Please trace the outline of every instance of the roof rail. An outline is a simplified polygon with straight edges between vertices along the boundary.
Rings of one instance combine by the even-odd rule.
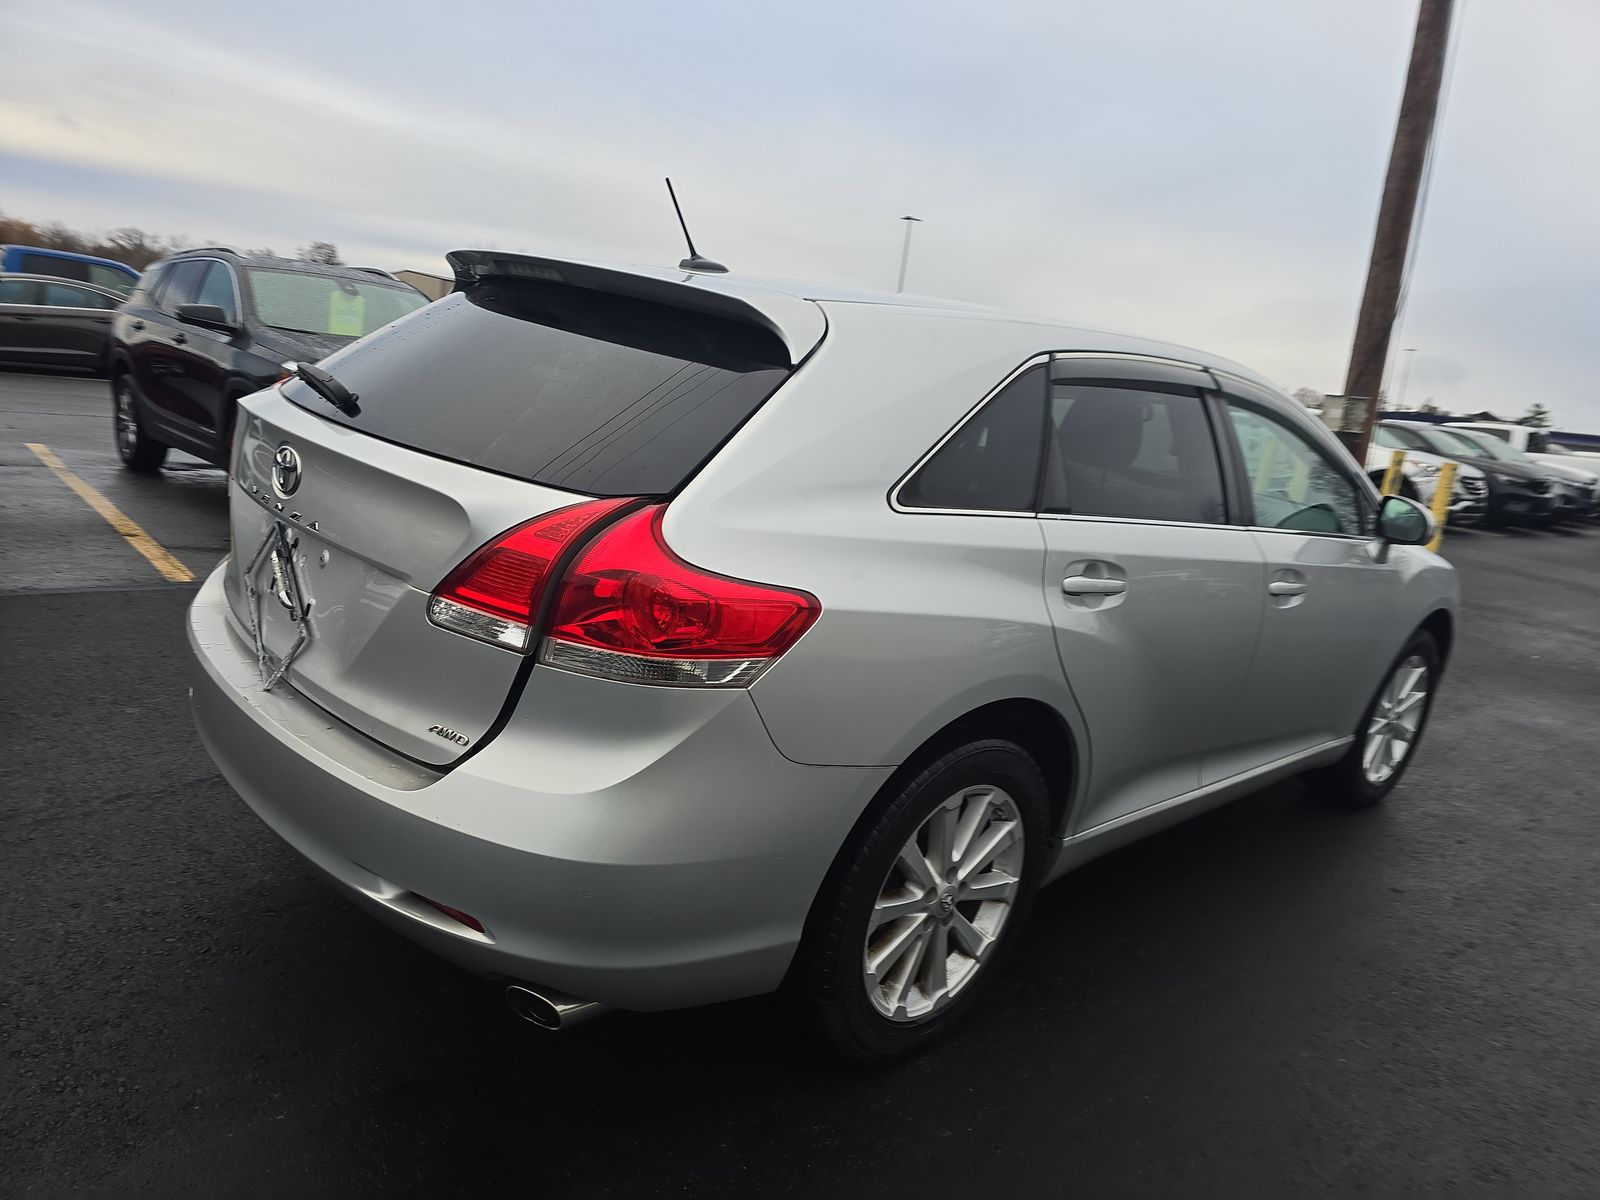
[[[349,266],[347,269],[363,273],[372,274],[398,282],[400,281],[391,273],[380,268],[364,266]]]
[[[213,245],[211,246],[190,247],[175,252],[174,256],[195,253],[220,251],[235,255],[241,254],[235,247],[222,245]]]

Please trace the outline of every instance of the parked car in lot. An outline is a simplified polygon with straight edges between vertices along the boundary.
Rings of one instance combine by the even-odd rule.
[[[1596,469],[1592,461],[1588,463],[1576,460],[1600,458],[1600,453],[1581,450],[1565,444],[1545,430],[1513,423],[1453,420],[1447,423],[1450,428],[1490,434],[1537,461],[1557,466],[1568,466],[1591,470]]]
[[[1413,500],[1382,498],[1324,426],[1252,372],[1197,350],[955,305],[682,271],[603,267],[485,251],[452,253],[456,292],[325,359],[318,370],[243,398],[230,479],[232,554],[201,587],[188,614],[195,720],[219,769],[263,820],[370,912],[445,957],[502,980],[523,1015],[554,1028],[607,1007],[669,1009],[789,988],[837,1048],[865,1059],[921,1047],[970,1008],[1023,923],[1034,889],[1112,847],[1284,777],[1304,773],[1346,804],[1376,804],[1410,765],[1452,644],[1458,590],[1451,566],[1423,548],[1433,522]]]
[[[1600,475],[1580,467],[1576,458],[1563,461],[1557,456],[1527,454],[1511,443],[1485,431],[1451,425],[1452,430],[1482,446],[1486,456],[1502,463],[1515,463],[1541,470],[1553,480],[1558,519],[1585,519],[1600,511]]]
[[[271,385],[283,376],[285,360],[313,362],[427,303],[419,291],[376,271],[237,253],[222,247],[189,250],[150,266],[113,325],[110,365],[117,446],[123,463],[133,471],[157,471],[173,446],[217,464],[225,462],[238,397]]]
[[[87,283],[98,289],[112,292],[120,297],[126,297],[137,283],[140,273],[131,266],[117,261],[75,252],[22,245],[0,245],[0,272],[39,275]]]
[[[1401,481],[1396,491],[1431,508],[1444,464],[1450,460],[1435,454],[1405,447],[1395,434],[1380,424],[1373,429],[1365,464],[1369,477],[1381,491],[1394,451],[1404,452]],[[1446,519],[1449,525],[1471,526],[1481,523],[1487,517],[1488,483],[1483,471],[1467,462],[1458,463]]]
[[[1424,422],[1385,420],[1379,427],[1406,448],[1429,452],[1482,470],[1488,483],[1486,524],[1500,527],[1508,523],[1545,526],[1558,519],[1556,487],[1549,473],[1538,468],[1496,460],[1476,441],[1445,427]]]
[[[121,296],[97,287],[61,279],[27,274],[0,273],[0,364],[25,367],[65,367],[104,373],[107,365],[113,311],[121,302]]]

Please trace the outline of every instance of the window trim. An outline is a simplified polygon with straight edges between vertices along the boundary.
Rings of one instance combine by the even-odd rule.
[[[237,273],[229,263],[217,257],[208,255],[198,255],[163,260],[161,266],[165,268],[157,282],[157,292],[150,297],[152,305],[167,316],[176,317],[175,309],[168,309],[165,304],[165,292],[170,288],[177,266],[188,262],[211,263],[220,264],[228,271],[234,294],[236,319],[241,327],[245,324],[246,316]],[[208,331],[215,333],[226,340],[226,336],[217,331]],[[201,281],[203,286],[204,278],[202,274]]]
[[[1210,410],[1210,399],[1218,394],[1218,380],[1213,370],[1203,365],[1183,360],[1130,352],[1084,350],[1056,351],[1034,353],[1003,377],[890,487],[886,497],[891,510],[900,514],[1012,518],[1023,517],[1039,520],[1110,522],[1152,526],[1203,529],[1237,529],[1241,527],[1231,490],[1239,485],[1230,469],[1229,448],[1232,444],[1221,439]],[[1059,360],[1107,360],[1137,364],[1142,363],[1194,372],[1197,400],[1206,415],[1224,491],[1225,519],[1222,523],[1047,512],[1040,508],[1044,473],[1043,446],[1036,472],[1033,510],[964,509],[911,506],[900,503],[900,492],[931,458],[1009,385],[1032,367],[1046,367],[1046,392],[1042,420],[1049,421],[1050,362]],[[1126,381],[1129,387],[1140,386],[1138,379],[1131,373]],[[1167,381],[1149,380],[1147,384],[1166,382],[1169,387],[1188,387]]]
[[[1241,514],[1243,527],[1253,532],[1287,534],[1367,543],[1374,540],[1376,533],[1344,533],[1283,528],[1256,524],[1254,496],[1248,485],[1249,474],[1237,432],[1227,412],[1228,406],[1238,406],[1301,436],[1303,442],[1355,490],[1359,503],[1366,507],[1368,520],[1375,522],[1378,506],[1373,500],[1376,490],[1366,475],[1348,469],[1313,438],[1296,429],[1293,421],[1284,419],[1266,403],[1224,388],[1215,394],[1226,437],[1230,447],[1230,465],[1235,474],[1243,508]]]

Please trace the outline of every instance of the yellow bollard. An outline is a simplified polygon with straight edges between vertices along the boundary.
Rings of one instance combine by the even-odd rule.
[[[1436,523],[1436,534],[1426,547],[1431,551],[1438,552],[1441,546],[1458,464],[1447,461],[1441,468],[1431,507]]]
[[[1396,489],[1400,481],[1405,456],[1404,451],[1397,450],[1392,453],[1390,462],[1383,478],[1381,489],[1382,495],[1386,496],[1396,494]]]

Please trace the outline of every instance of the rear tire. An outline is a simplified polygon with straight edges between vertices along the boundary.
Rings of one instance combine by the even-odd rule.
[[[129,375],[125,372],[117,375],[112,379],[114,431],[119,456],[125,467],[137,473],[155,473],[163,465],[169,448],[148,435],[139,416],[137,402]]]
[[[1384,677],[1357,727],[1355,740],[1346,754],[1339,762],[1307,775],[1306,782],[1330,800],[1349,808],[1366,808],[1378,804],[1397,786],[1410,764],[1423,735],[1441,672],[1441,659],[1437,643],[1429,632],[1418,630],[1406,643]],[[1414,728],[1408,723],[1415,712]],[[1414,675],[1419,668],[1423,673],[1419,679]]]
[[[881,1062],[919,1051],[947,1034],[971,1010],[1019,934],[1044,864],[1049,830],[1049,795],[1038,765],[1019,745],[987,738],[958,746],[928,765],[866,819],[836,859],[815,903],[789,988],[831,1048],[856,1061]]]

